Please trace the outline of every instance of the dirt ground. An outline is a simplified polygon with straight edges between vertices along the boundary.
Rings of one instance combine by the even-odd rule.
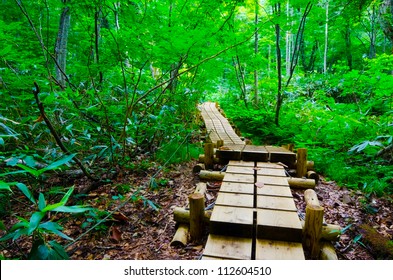
[[[159,172],[153,183],[149,174],[153,174],[157,172],[158,165],[137,173],[131,170],[119,170],[118,175],[110,184],[103,185],[86,196],[80,197],[78,203],[82,202],[96,208],[100,209],[100,216],[80,215],[76,217],[62,214],[53,215],[49,218],[62,222],[64,228],[63,232],[75,240],[71,242],[58,239],[61,244],[65,246],[70,258],[76,260],[100,260],[104,259],[119,260],[189,260],[201,258],[208,233],[208,229],[202,244],[188,244],[184,247],[171,247],[170,243],[176,231],[176,224],[173,218],[173,209],[178,206],[183,207],[187,205],[188,195],[194,192],[196,184],[199,180],[197,175],[192,173],[192,167],[197,163],[194,161],[173,166],[164,172]],[[393,234],[392,197],[379,198],[365,195],[360,192],[348,190],[322,178],[315,189],[319,200],[325,211],[324,217],[327,223],[340,225],[345,231],[334,245],[339,259],[346,260],[365,260],[389,258],[381,253],[379,248],[374,248],[374,244],[365,239],[366,233],[362,230],[362,225],[369,225],[376,233],[378,238],[392,240]],[[0,253],[7,258],[25,258],[31,245],[31,238],[18,238],[15,242],[2,243]],[[303,190],[291,190],[300,213],[304,213],[305,206]],[[207,204],[213,203],[220,183],[209,183],[208,191],[206,195]],[[13,208],[13,213],[20,214],[26,212],[24,203],[14,203]],[[15,215],[2,219],[8,229],[17,221]],[[77,189],[87,183],[84,179],[76,179],[74,183]],[[48,184],[56,185],[58,178],[52,178]],[[96,224],[113,211],[114,211],[104,222]],[[2,231],[0,237],[6,232]]]

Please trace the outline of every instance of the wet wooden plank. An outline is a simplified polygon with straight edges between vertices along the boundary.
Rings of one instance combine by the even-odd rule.
[[[257,209],[257,238],[262,239],[268,239],[285,241],[292,242],[302,242],[302,226],[298,217],[297,212],[262,209]]]
[[[233,160],[230,160],[228,164],[228,166],[239,166],[250,167],[254,167],[255,165],[256,164],[252,161]]]
[[[271,240],[259,239],[256,242],[256,259],[259,260],[305,260],[303,248],[301,243],[295,242],[275,241]]]
[[[203,254],[204,256],[220,258],[228,258],[242,260],[251,260],[251,256],[252,242],[251,238],[244,238],[224,236],[210,234],[207,241]]]
[[[245,237],[252,238],[253,220],[253,214],[254,210],[250,208],[242,208],[223,206],[216,204],[210,219],[210,233],[218,235],[227,235],[239,237]]]

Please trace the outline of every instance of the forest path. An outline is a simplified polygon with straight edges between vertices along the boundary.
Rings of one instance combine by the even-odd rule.
[[[201,113],[206,125],[207,134],[210,141],[220,147],[216,151],[216,156],[221,160],[228,161],[227,169],[216,201],[210,221],[210,233],[205,248],[202,259],[305,259],[302,243],[302,227],[283,166],[276,162],[282,162],[288,165],[293,165],[296,158],[295,154],[281,147],[263,146],[255,146],[246,144],[235,132],[229,122],[217,109],[215,103],[208,102],[201,105]]]

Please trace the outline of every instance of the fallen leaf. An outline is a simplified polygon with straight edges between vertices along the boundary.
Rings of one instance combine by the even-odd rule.
[[[121,221],[125,222],[129,221],[129,218],[122,213],[120,212],[114,212],[112,215],[113,218],[119,221]]]
[[[121,233],[119,229],[117,228],[119,227],[112,226],[110,230],[111,239],[112,239],[118,242],[122,241]]]
[[[259,188],[263,188],[264,187],[264,183],[262,182],[257,182],[256,181],[255,186]]]

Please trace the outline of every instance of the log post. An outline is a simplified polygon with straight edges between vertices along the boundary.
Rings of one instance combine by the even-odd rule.
[[[224,142],[221,138],[221,140],[217,140],[216,147],[218,149],[223,146],[224,146]]]
[[[307,172],[307,149],[303,148],[298,148],[297,151],[297,163],[296,167],[297,171],[297,177],[301,178],[305,176]]]
[[[193,167],[193,173],[199,173],[200,171],[205,169],[205,165],[202,163],[200,163],[196,165]]]
[[[320,259],[323,260],[338,260],[338,259],[334,246],[330,243],[332,242],[322,242],[321,247]]]
[[[179,224],[179,225],[173,238],[170,244],[172,246],[185,246],[187,243],[189,231],[189,224]]]
[[[201,170],[199,174],[200,179],[205,180],[209,180],[222,181],[225,175],[225,172],[213,171],[211,171]],[[314,182],[314,180],[310,180],[313,182]]]
[[[310,170],[308,171],[307,172],[306,177],[309,179],[314,179],[316,184],[319,182],[319,175],[314,171]]]
[[[213,169],[214,161],[214,144],[212,143],[205,143],[204,148],[205,157],[204,160],[205,168],[208,169]]]
[[[322,240],[327,241],[331,241],[335,242],[338,241],[341,234],[342,229],[339,225],[331,224],[326,224],[322,226],[321,239]],[[304,233],[305,225],[305,221],[303,220],[301,220],[302,227]]]
[[[315,188],[315,180],[311,179],[295,178],[291,177],[293,178],[288,178],[288,183],[291,188],[309,189],[311,189]]]
[[[174,220],[179,223],[189,224],[190,222],[190,210],[180,207],[175,207],[173,212],[174,216]],[[210,219],[212,212],[212,210],[208,210],[204,212],[204,221],[207,225],[210,221]]]
[[[320,242],[322,230],[322,224],[324,211],[324,207],[312,205],[306,205],[306,213],[304,233],[303,240],[303,244],[306,249],[309,250],[311,259],[317,259],[320,254]]]
[[[191,240],[195,242],[198,242],[202,239],[204,231],[204,199],[204,195],[199,193],[194,193],[189,196],[190,214],[190,236]]]
[[[317,195],[315,191],[311,189],[307,189],[304,193],[304,198],[307,206],[308,205],[320,206],[320,204]]]

